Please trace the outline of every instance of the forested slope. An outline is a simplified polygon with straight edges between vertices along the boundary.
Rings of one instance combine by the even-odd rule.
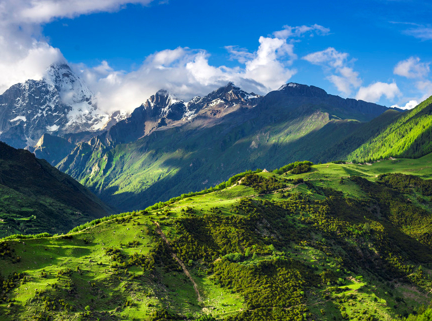
[[[0,241],[1,276],[5,281],[0,289],[0,315],[2,320],[86,320],[316,320],[400,320],[412,313],[422,313],[430,300],[428,293],[432,285],[432,203],[432,181],[428,180],[432,155],[416,160],[387,160],[372,165],[334,164],[313,165],[309,162],[289,164],[272,173],[260,171],[241,173],[213,188],[194,194],[183,195],[140,211],[108,217],[76,228],[68,234],[49,237],[16,236]]]
[[[54,233],[64,233],[75,226],[91,220],[105,216],[113,213],[113,209],[108,207],[86,188],[65,174],[50,165],[44,160],[38,159],[28,151],[15,149],[5,144],[0,142],[0,237],[19,233],[32,234],[45,232]]]
[[[349,160],[355,159],[359,161],[370,160],[374,160],[389,157],[403,157],[416,158],[426,155],[432,151],[432,96],[412,110],[405,113],[385,129],[382,133],[366,142],[347,156]]]

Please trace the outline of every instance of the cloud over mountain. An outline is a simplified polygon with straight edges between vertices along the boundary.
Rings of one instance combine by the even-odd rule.
[[[386,96],[386,98],[391,100],[396,97],[402,95],[396,83],[389,83],[377,82],[365,87],[361,87],[356,95],[356,99],[372,102],[376,102],[380,100],[382,96]]]
[[[63,61],[64,58],[59,49],[51,47],[41,32],[42,25],[58,18],[72,18],[84,14],[89,14],[97,12],[118,10],[127,3],[133,3],[147,5],[153,0],[97,0],[93,1],[73,0],[3,0],[0,4],[0,50],[1,54],[0,67],[0,94],[12,85],[30,79],[40,79],[45,71],[51,64]]]
[[[324,35],[330,32],[328,28],[316,24],[309,26],[284,26],[283,30],[274,32],[272,35],[259,37],[259,44],[256,52],[248,52],[233,46],[225,47],[231,56],[241,64],[236,67],[216,66],[209,63],[209,53],[204,50],[196,50],[184,47],[159,51],[145,58],[137,70],[128,73],[121,70],[113,70],[105,60],[101,65],[91,68],[81,64],[73,66],[86,81],[98,98],[99,109],[110,111],[119,109],[130,110],[139,105],[159,88],[165,88],[182,98],[191,98],[192,94],[205,93],[230,81],[234,82],[246,90],[261,93],[265,93],[276,88],[285,83],[297,72],[291,65],[298,58],[294,51],[294,39],[313,34]],[[45,71],[51,64],[66,61],[60,50],[49,45],[41,31],[41,26],[58,18],[73,18],[80,15],[118,10],[127,4],[148,5],[153,0],[98,0],[94,1],[70,0],[44,0],[40,1],[22,0],[15,1],[5,0],[0,7],[0,50],[3,54],[0,64],[0,93],[16,83],[23,82],[28,79],[41,79]]]
[[[179,47],[175,49],[167,49],[148,56],[137,70],[128,73],[112,69],[106,61],[94,68],[88,68],[82,64],[75,67],[80,70],[81,74],[96,94],[99,105],[103,110],[112,111],[121,108],[130,110],[138,106],[156,91],[162,88],[166,89],[182,99],[188,99],[197,94],[202,95],[229,82],[233,82],[247,91],[263,94],[278,88],[285,83],[296,73],[296,69],[290,67],[298,57],[294,52],[294,40],[308,33],[327,33],[328,29],[317,25],[309,26],[291,27],[285,26],[283,31],[273,33],[278,36],[260,36],[259,45],[255,52],[250,52],[235,46],[227,46],[226,48],[232,59],[236,60],[242,65],[236,67],[218,66],[210,65],[209,60],[210,54],[206,51]],[[291,32],[284,32],[290,28]]]

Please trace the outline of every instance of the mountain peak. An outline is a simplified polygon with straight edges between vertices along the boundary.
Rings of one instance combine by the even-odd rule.
[[[216,90],[216,92],[221,92],[238,91],[243,91],[238,87],[234,84],[234,83],[230,81],[224,86],[223,86]]]
[[[179,103],[185,103],[181,100],[177,98],[167,90],[165,89],[160,89],[153,95],[143,104],[145,108],[166,108],[172,105]]]
[[[217,99],[221,99],[223,101],[228,102],[241,101],[245,102],[255,98],[261,97],[253,93],[248,93],[243,90],[239,87],[235,86],[234,82],[228,82],[226,85],[221,87],[207,95],[204,99],[212,101]]]
[[[95,99],[93,95],[86,85],[67,63],[61,62],[52,65],[46,69],[42,80],[28,80],[24,83],[13,86],[0,96],[0,104],[4,107],[2,116],[4,120],[0,125],[0,131],[1,139],[16,147],[22,148],[34,145],[44,133],[51,133],[55,132],[59,135],[84,131],[99,131],[109,119],[108,115],[97,110]]]
[[[289,94],[289,95],[296,96],[302,96],[319,97],[323,97],[327,95],[326,91],[318,87],[295,83],[294,82],[290,82],[281,86],[278,90]]]
[[[161,89],[157,91],[155,95],[164,96],[168,96],[170,95],[168,91],[168,90],[165,89]]]
[[[228,89],[240,89],[239,87],[235,86],[234,82],[231,82],[231,81],[227,83],[224,87]]]
[[[80,102],[84,100],[91,104],[90,100],[92,99],[93,94],[88,88],[81,80],[73,71],[68,64],[64,63],[56,63],[58,64],[53,64],[47,69],[43,78],[45,82],[51,86],[55,87],[58,91],[64,103],[69,104]]]

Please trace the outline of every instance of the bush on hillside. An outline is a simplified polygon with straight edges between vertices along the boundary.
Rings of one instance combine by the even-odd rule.
[[[291,163],[284,166],[280,168],[273,171],[273,173],[275,173],[279,175],[283,174],[296,168],[297,167],[305,165],[308,165],[309,167],[308,172],[310,169],[310,167],[314,165],[312,162],[308,161],[302,161],[304,162],[296,161],[298,162]],[[306,167],[302,167],[305,169],[306,169]]]

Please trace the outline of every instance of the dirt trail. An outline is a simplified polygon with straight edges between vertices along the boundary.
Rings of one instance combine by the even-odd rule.
[[[156,232],[160,235],[167,245],[170,250],[172,256],[182,268],[184,273],[189,279],[192,283],[197,296],[199,302],[202,302],[202,299],[198,289],[198,287],[196,283],[193,279],[186,267],[185,265],[177,256],[172,250],[168,240],[163,232],[160,227],[159,223],[155,221],[154,223],[156,226]]]

